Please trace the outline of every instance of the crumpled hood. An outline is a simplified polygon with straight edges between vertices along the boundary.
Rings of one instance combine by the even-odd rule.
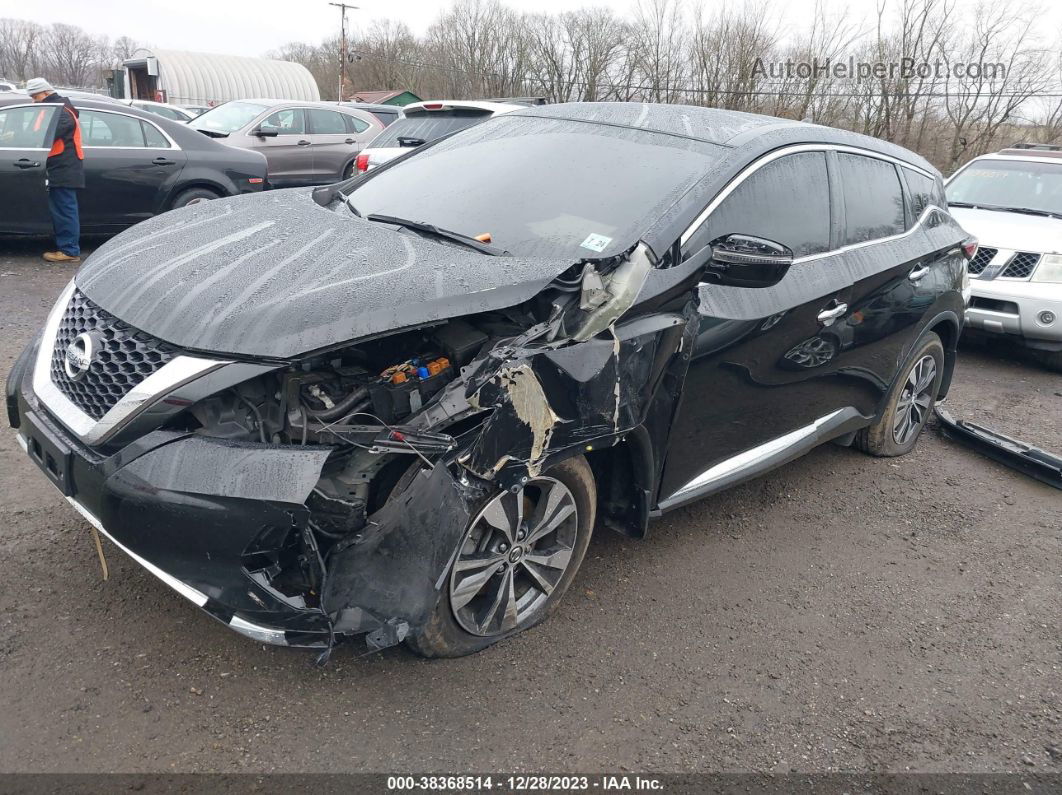
[[[964,229],[978,239],[978,245],[1037,253],[1062,253],[1062,220],[1048,217],[1009,212],[967,208],[952,207],[949,211]]]
[[[491,256],[355,218],[345,207],[326,209],[314,202],[308,189],[291,189],[201,203],[144,221],[107,242],[89,257],[76,276],[76,285],[97,305],[132,326],[182,348],[221,354],[288,358],[341,343],[418,324],[512,306],[530,298],[574,263],[567,260]]]

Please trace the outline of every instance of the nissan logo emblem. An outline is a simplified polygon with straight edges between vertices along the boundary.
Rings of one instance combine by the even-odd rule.
[[[87,333],[81,333],[66,348],[64,360],[64,368],[67,375],[71,380],[78,381],[88,372],[93,357],[93,338]]]

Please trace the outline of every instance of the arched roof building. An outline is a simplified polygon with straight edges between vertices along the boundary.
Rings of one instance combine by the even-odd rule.
[[[167,102],[180,105],[214,105],[235,99],[262,98],[315,101],[320,99],[319,89],[311,73],[301,64],[273,59],[150,48],[142,48],[122,63],[126,71],[126,93],[128,97]]]

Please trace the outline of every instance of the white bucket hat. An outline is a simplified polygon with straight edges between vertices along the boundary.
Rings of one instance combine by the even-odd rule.
[[[43,78],[34,78],[27,81],[24,91],[25,90],[27,94],[32,95],[45,92],[51,92],[55,90],[50,83]]]

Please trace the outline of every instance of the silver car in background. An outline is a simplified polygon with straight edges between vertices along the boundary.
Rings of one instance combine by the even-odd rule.
[[[959,223],[978,240],[978,248],[968,265],[972,295],[966,314],[966,329],[1020,341],[1049,366],[1062,371],[1062,147],[1034,144],[1022,144],[971,160],[948,180],[946,190],[950,211]]]
[[[189,126],[208,136],[221,139],[226,144],[259,152],[267,158],[270,187],[288,187],[325,184],[347,178],[353,174],[355,159],[364,146],[383,130],[383,125],[372,113],[352,107],[323,102],[305,102],[249,99],[224,103],[191,120]]]
[[[525,108],[524,104],[484,101],[433,100],[403,106],[404,117],[389,125],[357,158],[356,167],[358,172],[365,172],[420,146],[457,131],[471,126],[497,115]]]

